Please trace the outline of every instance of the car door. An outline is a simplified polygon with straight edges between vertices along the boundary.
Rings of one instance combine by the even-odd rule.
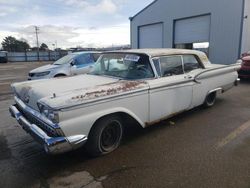
[[[157,121],[170,116],[176,113],[186,110],[190,108],[192,102],[192,98],[193,88],[194,83],[191,77],[188,77],[184,72],[183,61],[182,56],[177,55],[173,56],[168,56],[160,57],[153,59],[154,64],[159,77],[160,78],[148,81],[150,88],[149,92],[150,104],[150,111],[149,115],[150,122]]]
[[[204,67],[199,58],[194,55],[190,54],[185,54],[187,55],[182,55],[184,71],[186,75],[186,77],[194,79],[192,78],[194,78],[202,72],[204,71]],[[193,93],[192,108],[200,105],[204,102],[204,98],[206,95],[207,94],[206,87],[208,87],[208,84],[204,83],[204,79],[201,83],[194,82],[193,89]]]
[[[71,71],[72,75],[83,74],[88,73],[90,71],[94,64],[95,63],[93,55],[90,53],[85,53],[87,54],[82,54],[76,57],[75,56],[73,67],[72,65]]]

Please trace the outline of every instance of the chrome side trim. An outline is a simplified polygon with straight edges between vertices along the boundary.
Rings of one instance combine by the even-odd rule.
[[[208,95],[214,92],[222,91],[224,90],[220,87],[221,88],[217,88],[209,91],[207,95]]]
[[[202,72],[196,75],[195,74],[194,80],[197,80],[198,77],[203,74],[209,72],[217,70],[221,70],[222,69],[231,67],[235,67],[233,70],[229,70],[222,74],[238,71],[237,70],[239,69],[237,68],[236,67],[236,66],[240,66],[241,65],[240,63],[236,63],[236,64],[227,65],[220,67],[212,68],[208,68]],[[211,76],[207,76],[203,78],[203,79],[215,76],[216,75],[221,75],[221,73],[217,73],[217,74]]]
[[[123,97],[131,97],[144,94],[144,93],[148,93],[149,89],[148,85],[146,88],[141,89],[124,93],[122,94],[118,94],[113,96],[109,96],[103,97],[99,99],[95,99],[89,100],[88,101],[77,104],[70,105],[57,107],[53,109],[63,111],[65,110],[77,107],[87,106],[91,106],[100,103],[104,103],[112,101],[117,100]]]
[[[11,105],[9,109],[11,116],[15,118],[22,128],[28,133],[38,142],[42,145],[47,153],[52,154],[58,154],[67,152],[78,148],[82,146],[87,140],[87,136],[83,135],[76,135],[68,137],[52,137],[48,136],[45,132],[36,125],[35,124],[31,124],[21,113],[16,107],[15,105]]]
[[[192,83],[195,81],[192,79],[188,80],[185,80],[177,82],[164,85],[151,88],[150,87],[150,92],[158,89],[161,89],[169,87],[180,87],[184,84]]]
[[[71,105],[72,106],[61,106],[57,108],[55,108],[55,110],[66,111],[66,110],[74,108],[79,107],[79,108],[85,106],[90,106],[94,105],[98,103],[103,103],[112,101],[120,99],[122,97],[132,97],[138,95],[144,94],[146,92],[151,92],[159,89],[163,89],[168,87],[172,87],[176,86],[177,87],[181,87],[181,85],[191,83],[195,81],[192,79],[189,80],[184,80],[179,82],[168,84],[165,85],[152,88],[145,88],[138,90],[121,94],[116,95],[112,96],[105,97],[98,99],[94,99],[83,103]],[[108,99],[109,101],[106,100]],[[132,95],[134,96],[131,96]]]

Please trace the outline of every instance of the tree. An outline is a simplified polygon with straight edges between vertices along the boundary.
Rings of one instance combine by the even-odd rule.
[[[43,51],[45,51],[49,49],[47,45],[44,43],[43,42],[40,46],[40,50]]]
[[[18,40],[14,37],[10,36],[4,38],[1,44],[2,44],[2,46],[3,50],[13,52],[13,51],[16,52],[21,52],[25,51],[30,48],[29,44],[25,41]]]

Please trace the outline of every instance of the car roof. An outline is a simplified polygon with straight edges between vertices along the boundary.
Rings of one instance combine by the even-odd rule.
[[[90,54],[95,53],[100,53],[102,52],[94,51],[81,51],[77,52],[73,52],[69,54],[77,54],[75,55],[80,54],[78,55],[82,54],[85,54],[92,53]]]
[[[145,54],[152,57],[163,56],[171,55],[175,55],[190,54],[200,56],[204,56],[205,54],[205,53],[200,51],[194,50],[180,49],[162,48],[158,48],[153,49],[133,49],[127,50],[111,51],[113,52],[128,53]]]

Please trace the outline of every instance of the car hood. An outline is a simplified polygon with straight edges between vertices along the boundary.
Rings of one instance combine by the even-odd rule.
[[[42,66],[37,68],[30,71],[30,73],[38,73],[43,72],[50,71],[54,69],[56,69],[62,66],[60,65],[49,64],[49,65]]]
[[[41,102],[55,109],[61,109],[75,106],[90,103],[95,102],[113,97],[118,97],[139,92],[144,91],[148,92],[149,86],[147,82],[145,81],[139,81],[119,80],[112,80],[114,81],[104,83],[100,83],[96,85],[92,85],[91,87],[87,87],[63,93],[56,96],[50,97],[48,97],[41,99]]]
[[[37,102],[42,99],[46,98],[51,99],[49,98],[54,98],[54,96],[58,96],[57,99],[60,96],[63,96],[68,93],[77,93],[77,91],[106,84],[114,83],[118,81],[118,79],[103,77],[91,75],[81,75],[77,76],[64,78],[57,78],[41,80],[21,82],[22,83],[16,83],[12,84],[12,88],[13,88],[15,94],[19,98],[30,107],[36,110],[38,110]]]

